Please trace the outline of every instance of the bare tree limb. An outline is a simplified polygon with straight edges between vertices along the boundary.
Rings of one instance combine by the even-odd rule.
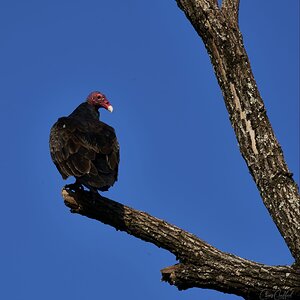
[[[238,24],[239,8],[240,0],[223,0],[222,3],[221,9],[226,16],[227,14],[227,20],[236,24],[236,25]]]
[[[231,261],[231,257],[227,256],[228,260],[224,256],[224,260],[215,262],[214,266],[208,265],[197,266],[194,264],[178,264],[165,268],[161,270],[162,276],[162,280],[168,282],[169,284],[177,286],[179,290],[184,290],[192,287],[207,288],[216,290],[221,292],[233,294],[241,296],[246,299],[265,299],[259,296],[267,295],[284,294],[291,296],[289,299],[297,298],[300,294],[299,281],[299,273],[287,266],[267,266],[243,260],[235,263]]]
[[[138,238],[156,245],[173,253],[181,263],[177,265],[163,269],[162,271],[162,279],[176,286],[180,289],[187,289],[193,287],[211,288],[226,293],[233,293],[244,297],[257,296],[264,291],[274,293],[279,290],[292,293],[295,295],[300,295],[300,272],[288,266],[278,266],[274,267],[256,263],[221,251],[201,240],[195,236],[177,227],[143,212],[136,210],[94,193],[81,190],[74,192],[68,189],[63,189],[62,194],[66,205],[71,208],[73,213],[77,213],[92,218],[126,232]]]
[[[260,192],[262,199],[297,263],[300,264],[300,198],[298,188],[285,161],[282,150],[276,138],[268,118],[265,107],[254,78],[248,57],[243,44],[242,36],[237,26],[227,26],[231,23],[225,16],[217,11],[207,9],[206,1],[196,0],[177,0],[188,18],[202,39],[210,56],[213,67],[224,97],[225,104],[230,116],[230,120],[235,132],[240,148],[241,153]]]
[[[181,1],[177,1],[178,6],[181,8],[188,6],[193,6],[195,10],[203,10],[203,11],[215,9],[219,9],[218,0],[179,0]]]

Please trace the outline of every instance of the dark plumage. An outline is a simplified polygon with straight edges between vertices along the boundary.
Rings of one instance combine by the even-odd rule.
[[[119,153],[119,145],[113,128],[99,120],[99,113],[98,109],[102,107],[112,112],[112,107],[104,95],[99,92],[93,92],[88,96],[87,101],[81,104],[67,117],[63,117],[58,119],[51,129],[49,142],[51,157],[58,170],[64,179],[73,175],[76,179],[76,183],[81,184],[93,190],[107,191],[114,183],[117,179],[118,175]]]

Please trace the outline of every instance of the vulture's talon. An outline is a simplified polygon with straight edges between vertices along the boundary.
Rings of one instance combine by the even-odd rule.
[[[80,183],[76,182],[72,184],[69,184],[65,185],[65,189],[68,189],[74,192],[78,191],[79,190],[83,190],[83,187]]]

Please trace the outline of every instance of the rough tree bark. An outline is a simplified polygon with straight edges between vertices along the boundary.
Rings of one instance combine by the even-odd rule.
[[[63,195],[65,203],[73,212],[95,219],[170,251],[179,260],[179,264],[161,270],[162,279],[182,290],[193,287],[208,288],[241,296],[247,299],[263,299],[279,297],[287,299],[298,299],[300,295],[300,198],[297,185],[294,181],[285,161],[281,148],[275,136],[266,113],[265,107],[258,90],[243,43],[242,37],[238,24],[239,0],[223,0],[220,8],[217,0],[177,0],[177,4],[183,11],[203,41],[209,55],[224,98],[225,103],[240,147],[240,151],[245,160],[260,193],[263,201],[295,260],[293,266],[268,266],[244,259],[221,251],[206,243],[192,234],[144,212],[138,211],[93,193],[80,190],[75,192],[68,189],[63,189]]]

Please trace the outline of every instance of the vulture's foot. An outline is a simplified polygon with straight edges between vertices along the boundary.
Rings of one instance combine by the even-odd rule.
[[[76,181],[75,183],[71,184],[69,184],[65,185],[65,189],[68,189],[75,192],[79,190],[84,190],[83,186],[78,182]]]

